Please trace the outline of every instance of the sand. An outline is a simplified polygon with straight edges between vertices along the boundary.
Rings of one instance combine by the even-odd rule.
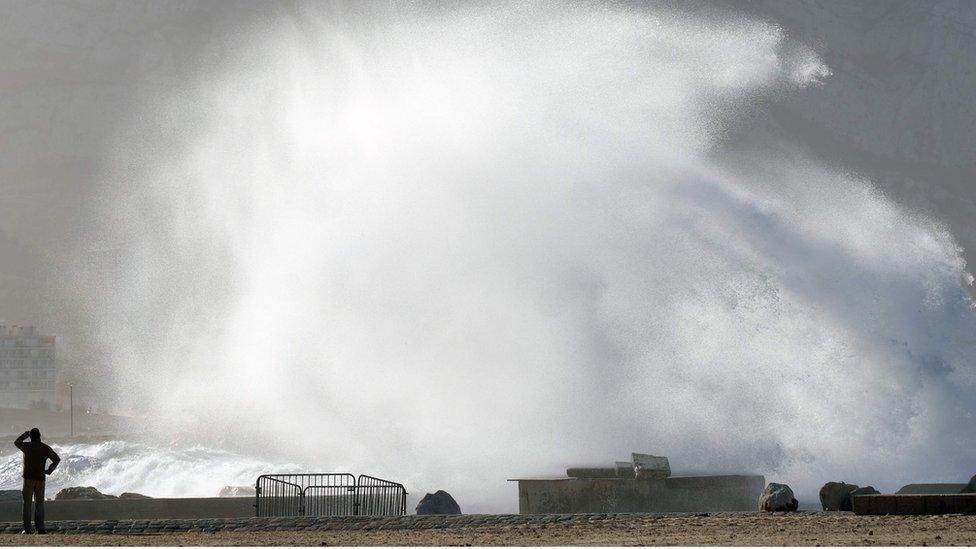
[[[557,524],[409,530],[288,532],[284,531],[199,533],[132,535],[88,535],[50,534],[42,536],[0,535],[0,545],[202,545],[206,546],[259,545],[345,546],[358,545],[515,545],[530,546],[553,545],[789,545],[976,545],[976,517],[957,515],[925,516],[857,516],[850,513],[752,514],[733,516],[633,516],[588,524]]]

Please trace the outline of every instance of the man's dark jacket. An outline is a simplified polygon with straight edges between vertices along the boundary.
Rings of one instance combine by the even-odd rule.
[[[22,435],[15,441],[15,445],[24,453],[24,467],[23,478],[31,480],[41,481],[45,481],[46,462],[49,458],[52,462],[51,471],[55,468],[60,461],[60,457],[46,444],[40,441],[35,441],[25,442],[26,437]]]

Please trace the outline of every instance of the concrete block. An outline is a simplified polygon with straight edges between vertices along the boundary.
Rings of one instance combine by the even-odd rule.
[[[566,469],[567,476],[573,478],[617,478],[617,468],[599,467],[575,467]]]
[[[632,453],[632,459],[635,469],[635,477],[639,479],[658,479],[670,477],[671,471],[667,457],[636,453]]]
[[[945,514],[949,512],[949,506],[947,501],[938,495],[926,495],[922,497],[925,514]]]
[[[626,462],[616,461],[615,464],[617,474],[616,476],[620,478],[635,478],[634,462]]]
[[[919,497],[906,497],[896,498],[893,500],[894,506],[894,512],[890,514],[909,515],[917,515],[925,513],[925,496]]]

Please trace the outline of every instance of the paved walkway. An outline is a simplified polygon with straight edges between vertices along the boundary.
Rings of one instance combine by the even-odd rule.
[[[411,515],[396,517],[262,517],[210,519],[109,520],[97,521],[50,521],[46,526],[49,533],[74,534],[125,534],[129,535],[204,532],[319,531],[414,530],[468,528],[499,526],[541,525],[558,523],[579,524],[610,523],[629,520],[635,516],[651,516],[655,515],[605,514],[568,514],[528,515],[508,514],[504,515]],[[21,523],[0,523],[0,534],[18,534],[22,529]]]

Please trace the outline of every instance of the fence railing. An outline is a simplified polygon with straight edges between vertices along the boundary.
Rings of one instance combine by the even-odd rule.
[[[406,514],[406,491],[402,484],[364,475],[357,478],[348,473],[318,473],[314,474],[277,474],[261,475],[255,483],[256,493],[255,507],[257,516],[393,516]]]

